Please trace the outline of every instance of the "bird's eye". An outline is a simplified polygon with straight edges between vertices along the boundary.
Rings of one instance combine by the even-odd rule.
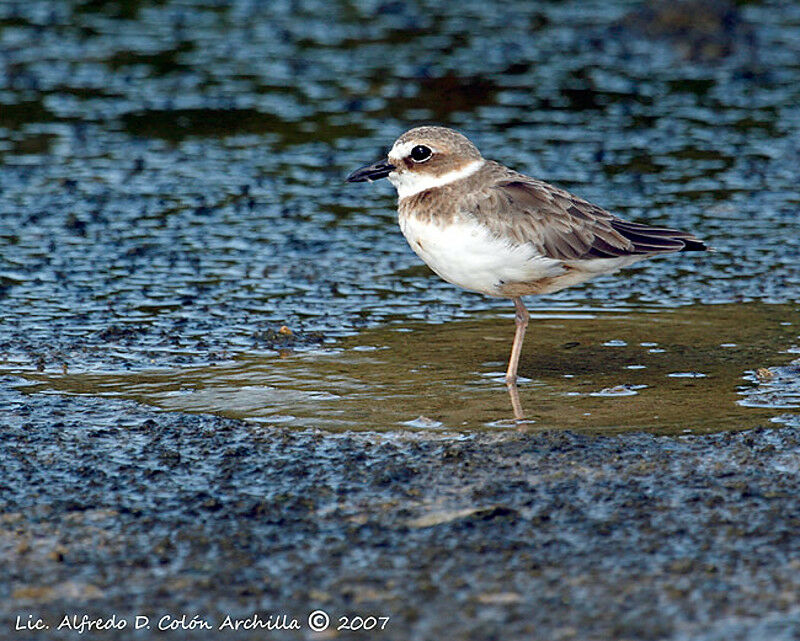
[[[411,159],[416,162],[423,162],[427,160],[431,157],[432,153],[431,149],[429,147],[422,145],[417,145],[411,150],[410,155]]]

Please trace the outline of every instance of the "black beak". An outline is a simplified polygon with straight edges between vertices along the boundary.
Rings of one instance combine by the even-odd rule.
[[[396,168],[385,160],[382,160],[375,163],[361,167],[347,176],[346,181],[351,183],[356,182],[373,181],[387,177],[389,173]]]

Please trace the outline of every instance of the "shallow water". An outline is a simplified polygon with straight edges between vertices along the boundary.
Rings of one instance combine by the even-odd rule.
[[[326,349],[266,356],[241,356],[218,365],[126,373],[24,374],[31,382],[21,388],[28,392],[53,392],[132,399],[166,410],[211,413],[270,424],[338,430],[435,429],[564,428],[599,433],[639,430],[673,434],[751,428],[771,420],[785,420],[800,409],[799,388],[776,395],[770,388],[780,367],[797,358],[796,306],[749,304],[603,312],[534,314],[521,364],[521,398],[527,421],[514,422],[503,379],[506,354],[514,331],[511,318],[485,314],[476,319],[435,325],[401,323],[363,332]],[[798,373],[800,361],[784,371]]]
[[[505,312],[508,303],[463,292],[435,278],[406,246],[395,223],[393,194],[388,185],[347,185],[341,180],[351,169],[378,157],[404,128],[430,121],[456,126],[472,136],[487,156],[573,190],[626,217],[692,230],[715,246],[716,254],[664,258],[533,303],[540,310],[574,315],[589,307],[605,318],[676,318],[666,310],[692,305],[701,316],[724,313],[698,306],[748,301],[784,305],[800,300],[797,164],[800,157],[800,6],[782,2],[741,3],[736,20],[670,34],[629,2],[506,3],[491,12],[478,0],[455,3],[183,2],[40,2],[0,3],[0,357],[7,371],[94,372],[141,398],[136,379],[157,368],[164,390],[146,400],[164,406],[301,422],[317,416],[330,426],[348,426],[335,410],[358,389],[362,404],[381,404],[348,423],[353,428],[407,424],[421,414],[447,426],[482,425],[502,419],[505,402],[495,375],[506,357],[507,325],[475,314]],[[575,392],[601,426],[615,422],[601,408],[645,403],[666,387],[650,377],[654,368],[604,376],[565,369],[544,380],[534,332],[523,399],[535,424],[583,425],[583,418],[537,407]],[[426,347],[432,335],[484,346],[483,331],[504,337],[456,373],[448,351]],[[388,347],[400,327],[397,340],[429,355],[427,367],[393,369],[394,348],[374,353],[349,349],[374,341]],[[326,348],[276,362],[269,354],[277,347],[296,349],[310,344]],[[227,392],[179,391],[186,380],[208,378]],[[587,361],[634,349],[605,346],[582,356]],[[599,345],[625,334],[625,324],[595,337]],[[669,385],[714,385],[713,381],[670,377]],[[213,377],[227,370],[240,381],[238,390]],[[305,393],[287,397],[284,391],[302,379]],[[291,341],[274,333],[285,323],[295,332]],[[697,361],[691,370],[709,371],[714,363]],[[785,389],[776,384],[774,406],[781,404]],[[731,381],[750,368],[743,360]],[[343,378],[330,388],[337,366]],[[753,362],[773,355],[752,352]]]

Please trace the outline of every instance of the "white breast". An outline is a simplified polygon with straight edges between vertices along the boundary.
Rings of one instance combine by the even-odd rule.
[[[445,280],[461,287],[493,296],[501,295],[498,288],[504,284],[526,282],[557,276],[564,272],[561,261],[544,257],[537,254],[532,245],[513,245],[492,235],[488,230],[471,220],[465,219],[447,224],[425,222],[414,216],[401,216],[399,220],[401,230],[412,248],[432,270]]]

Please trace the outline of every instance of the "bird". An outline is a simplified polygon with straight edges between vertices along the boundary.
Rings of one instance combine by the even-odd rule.
[[[563,189],[484,158],[476,146],[461,132],[441,126],[419,126],[406,131],[396,140],[385,158],[357,169],[346,177],[347,183],[368,182],[388,178],[398,193],[398,224],[412,250],[442,279],[459,287],[491,296],[511,299],[515,307],[515,332],[505,377],[516,415],[521,418],[517,388],[518,367],[529,316],[521,296],[550,294],[634,264],[641,260],[674,252],[710,250],[706,243],[691,233],[625,220]]]

